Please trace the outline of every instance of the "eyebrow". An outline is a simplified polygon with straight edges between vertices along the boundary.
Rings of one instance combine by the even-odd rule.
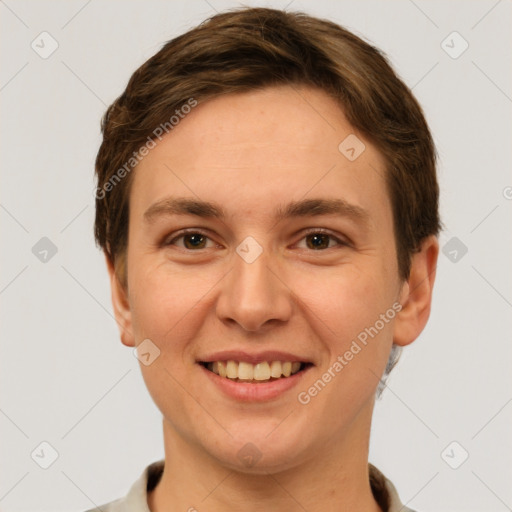
[[[287,218],[329,215],[336,215],[346,217],[363,224],[368,224],[370,219],[369,213],[361,207],[340,199],[313,198],[291,202],[284,206],[277,206],[274,216],[277,222]],[[213,218],[224,219],[228,216],[221,205],[193,198],[177,197],[169,197],[155,203],[146,210],[143,216],[147,223],[153,223],[158,217],[176,215],[192,215],[204,218]]]

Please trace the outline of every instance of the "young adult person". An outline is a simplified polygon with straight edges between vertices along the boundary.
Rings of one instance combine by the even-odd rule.
[[[109,107],[102,124],[103,140],[95,163],[98,181],[95,235],[107,258],[115,314],[123,344],[136,348],[146,385],[163,417],[165,459],[148,466],[126,497],[101,507],[102,511],[341,511],[390,512],[406,511],[392,483],[367,461],[374,401],[401,348],[415,340],[428,321],[438,253],[439,214],[435,148],[421,108],[380,51],[334,23],[302,14],[263,8],[246,8],[222,13],[169,42],[134,73],[122,95]]]

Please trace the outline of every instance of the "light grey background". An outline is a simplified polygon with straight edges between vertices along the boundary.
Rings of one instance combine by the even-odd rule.
[[[31,1],[1,0],[0,4],[1,44],[1,173],[0,217],[2,238],[0,289],[1,315],[0,431],[2,438],[0,461],[0,509],[14,511],[81,511],[123,495],[148,463],[163,457],[160,414],[149,398],[131,350],[121,345],[112,315],[109,286],[103,258],[93,243],[93,162],[100,142],[99,121],[106,107],[122,92],[131,73],[167,41],[216,12],[240,4],[233,1]],[[424,107],[439,150],[443,222],[442,246],[455,237],[469,249],[466,255],[451,246],[440,256],[431,321],[421,337],[405,351],[375,412],[370,459],[395,483],[404,502],[421,512],[512,510],[512,386],[510,328],[512,301],[512,239],[511,112],[512,96],[511,35],[512,3],[508,1],[279,1],[246,3],[301,10],[338,22],[382,48]],[[48,237],[59,251],[45,263],[31,249],[43,237]],[[51,50],[51,40],[39,34],[45,30],[58,42],[58,49],[45,60],[31,48],[32,40],[40,52]],[[42,443],[46,440],[58,453],[57,461],[46,470],[37,465],[51,460],[51,450]],[[457,31],[470,46],[459,58],[453,58],[465,42],[451,32]],[[457,470],[450,467],[461,462],[465,450],[470,456]]]

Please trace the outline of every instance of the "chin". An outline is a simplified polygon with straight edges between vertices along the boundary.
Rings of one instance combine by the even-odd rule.
[[[290,430],[291,424],[285,425],[289,419],[283,422],[281,418],[277,423],[275,419],[271,421],[267,419],[259,421],[255,420],[243,420],[227,429],[234,436],[232,437],[223,432],[220,439],[214,440],[211,436],[204,440],[203,448],[223,466],[230,470],[242,473],[257,475],[263,475],[281,472],[289,469],[308,459],[308,453],[312,455],[315,449],[307,439],[312,435],[311,430],[306,428],[302,431],[297,428]],[[307,431],[308,437],[304,436]]]

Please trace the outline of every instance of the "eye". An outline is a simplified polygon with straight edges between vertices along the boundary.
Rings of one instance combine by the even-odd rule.
[[[173,245],[189,250],[196,250],[209,248],[215,245],[206,235],[200,232],[196,231],[190,231],[186,232],[183,232],[177,236],[169,240],[164,242],[164,246]]]
[[[327,249],[338,246],[347,246],[348,244],[337,237],[323,230],[316,229],[308,232],[301,240],[305,240],[306,249],[310,249],[315,251]],[[300,247],[304,249],[304,246]]]

